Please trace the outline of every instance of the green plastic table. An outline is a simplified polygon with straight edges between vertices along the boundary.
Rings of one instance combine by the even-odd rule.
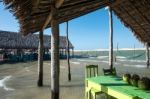
[[[132,86],[123,81],[122,78],[114,76],[98,76],[96,77],[86,78],[85,83],[85,87],[86,89],[90,89],[93,88],[101,91],[105,93],[118,99],[150,99],[150,90],[142,90],[137,87]]]

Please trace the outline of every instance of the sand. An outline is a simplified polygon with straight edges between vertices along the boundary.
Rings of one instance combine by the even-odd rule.
[[[42,87],[37,87],[37,61],[33,61],[33,62],[20,63],[12,64],[4,64],[0,65],[0,81],[2,81],[3,79],[3,84],[0,87],[0,99],[51,99],[50,82],[50,61],[44,61],[44,86]],[[101,76],[102,74],[102,68],[108,68],[108,62],[105,60],[101,61],[92,59],[91,60],[83,59],[72,59],[71,62],[71,67],[72,81],[68,83],[67,74],[67,61],[65,60],[61,60],[60,63],[60,99],[84,99],[84,82],[85,76],[84,78],[85,72],[85,68],[86,64],[98,64],[99,66],[99,72]],[[141,76],[150,76],[150,69],[144,68],[146,67],[145,63],[140,62],[138,63],[139,67],[137,66],[137,62],[134,62],[130,64],[128,64],[125,62],[120,61],[116,63],[114,63],[114,64],[116,68],[117,72],[118,75],[121,76],[125,73],[135,73],[140,75]],[[3,87],[6,86],[4,87],[8,88],[13,90],[7,90]],[[5,78],[6,79],[6,78],[8,79],[4,81]]]

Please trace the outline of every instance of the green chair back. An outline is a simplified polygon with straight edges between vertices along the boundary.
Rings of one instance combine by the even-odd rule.
[[[98,76],[98,65],[87,65],[86,68],[86,74],[85,72],[86,76],[85,74],[86,78]]]
[[[111,71],[111,69],[104,69],[103,67],[103,71],[104,75],[116,75],[116,69],[114,67]]]

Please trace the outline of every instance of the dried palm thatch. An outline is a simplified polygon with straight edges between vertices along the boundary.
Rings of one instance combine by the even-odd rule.
[[[57,2],[62,1],[64,1],[60,8],[58,8],[58,12],[55,16],[59,23],[65,22],[67,21],[88,13],[96,10],[100,8],[104,7],[109,4],[110,4],[110,1],[108,0],[3,0],[6,5],[6,8],[10,10],[19,21],[18,21],[20,24],[20,32],[26,35],[29,33],[33,33],[41,30],[45,22],[51,11],[51,5],[54,4],[50,1],[55,1],[57,6]],[[47,27],[50,27],[50,25],[49,23]]]
[[[25,37],[20,34],[20,33],[5,31],[0,31],[0,48],[11,49],[37,49],[38,47],[39,41],[39,37],[40,36],[31,34],[26,36]],[[50,50],[50,45],[51,37],[47,35],[44,35],[43,39],[44,41],[44,48],[49,48]],[[62,36],[60,38],[60,49],[66,49],[66,37]],[[73,46],[70,41],[70,49],[74,48],[73,47]]]
[[[26,1],[18,0],[1,0],[6,4],[6,8],[10,9],[10,10],[19,21],[20,25],[20,31],[25,35],[39,31],[42,29],[45,22],[47,18],[51,12],[51,8],[50,6],[54,3],[50,2],[53,1],[57,2],[55,4],[57,5],[59,1],[63,1],[63,4],[58,8],[58,12],[55,16],[55,17],[59,23],[61,23],[78,17],[94,11],[98,9],[102,8],[106,6],[110,6],[115,13],[122,22],[129,28],[133,31],[135,35],[140,41],[145,42],[150,42],[150,9],[150,1],[148,0],[24,0]],[[50,27],[50,22],[47,27]]]
[[[113,9],[115,13],[118,17],[124,24],[126,27],[130,28],[131,32],[132,30],[134,34],[140,41],[144,42],[148,42],[149,44],[150,40],[150,16],[149,18],[150,14],[150,1],[148,0],[122,0],[122,2],[116,5],[112,6],[112,10]]]

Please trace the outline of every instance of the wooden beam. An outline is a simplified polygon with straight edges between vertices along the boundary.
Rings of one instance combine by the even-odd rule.
[[[58,8],[63,4],[64,0],[56,0],[55,7]]]
[[[57,11],[55,10],[57,10],[52,4],[51,8],[51,12],[52,16],[51,25],[52,32],[51,37],[51,99],[59,99],[59,71],[60,67],[58,66],[60,66],[59,59],[59,25],[56,19],[55,20],[55,15]]]
[[[112,8],[116,6],[125,1],[127,0],[114,0],[116,1],[112,3],[108,6]]]
[[[76,4],[80,4],[79,3],[87,1],[88,0],[67,0],[69,1],[65,1],[62,6],[62,7],[67,6],[72,6]]]
[[[34,11],[35,10],[37,9],[40,2],[40,0],[34,0],[34,5],[33,3],[34,7],[33,5],[33,11],[32,14]]]
[[[48,17],[46,18],[46,22],[45,20],[43,27],[42,28],[43,31],[45,29],[51,20],[52,18],[52,13],[49,13]]]
[[[46,19],[46,21],[45,21],[43,26],[42,29],[43,31],[45,29],[50,22],[52,18],[52,14],[51,11]],[[60,1],[56,0],[57,2],[55,4],[55,8],[58,8],[63,4],[64,0],[58,0]]]
[[[106,1],[102,1],[96,0],[95,2],[95,0],[91,2],[88,1],[88,2],[84,0],[84,2],[86,2],[87,5],[82,4],[84,3],[79,2],[78,1],[79,5],[77,5],[76,2],[74,6],[73,4],[70,8],[70,6],[66,8],[67,7],[62,8],[64,7],[60,8],[63,9],[57,13],[60,15],[60,16],[57,17],[60,23],[65,22],[74,18],[77,18],[78,17],[86,14],[101,8],[109,5],[111,2],[107,0]],[[48,11],[47,13],[48,9],[46,12],[42,12],[39,16],[39,13],[38,14],[39,18],[38,16],[38,20],[40,17],[40,19],[44,19],[45,22],[44,25],[43,24],[40,28],[39,26],[39,30],[43,30],[48,27],[50,27],[50,22],[49,22],[51,19],[51,15]],[[75,13],[70,12],[70,13],[67,12],[67,9],[73,10],[73,12],[75,8],[76,9],[79,11]],[[38,23],[40,24],[44,22],[42,21],[40,22]],[[34,16],[34,15],[36,16],[37,14],[33,14],[33,18]],[[68,14],[63,15],[64,13],[68,13]],[[34,29],[32,32],[36,32]],[[31,23],[27,21],[29,24]],[[51,2],[50,4],[52,4]],[[29,26],[28,24],[27,26]],[[84,9],[85,8],[87,9]]]
[[[93,2],[92,3],[88,3],[88,6],[87,5],[88,9],[83,9],[81,12],[79,9],[83,7],[83,5],[81,6],[82,5],[78,6],[78,4],[75,8],[79,10],[77,11],[79,12],[72,13],[72,12],[68,14],[62,16],[63,13],[61,11],[57,12],[61,15],[61,17],[57,17],[59,23],[62,23],[72,19],[77,18],[77,17],[82,16],[89,13],[101,8],[102,8],[109,5],[111,3],[107,1],[108,2],[101,2],[97,0],[98,1],[94,2],[96,1]],[[49,23],[45,28],[47,28],[51,26]],[[99,2],[98,4],[92,4],[95,2]],[[89,6],[92,6],[90,5],[94,5],[95,6],[90,8]],[[35,30],[32,31],[33,33],[37,31]],[[63,8],[65,9],[62,11],[66,11],[68,10],[64,10],[67,8]],[[68,8],[66,9],[71,9],[72,8]],[[39,22],[39,25],[41,22],[43,21]],[[39,28],[41,27],[36,27]],[[73,8],[72,9],[73,11]]]
[[[111,70],[113,70],[113,19],[112,14],[112,10],[109,6],[109,26],[110,30],[108,31],[110,31],[109,36],[109,65]]]
[[[38,83],[37,81],[38,86],[43,86],[43,48],[44,50],[43,41],[43,31],[40,31],[39,34],[39,42],[38,55]]]
[[[69,43],[68,30],[68,20],[66,23],[66,38],[67,46],[66,44],[67,50],[67,57],[68,71],[68,81],[71,81],[71,77],[70,66],[70,50]]]

